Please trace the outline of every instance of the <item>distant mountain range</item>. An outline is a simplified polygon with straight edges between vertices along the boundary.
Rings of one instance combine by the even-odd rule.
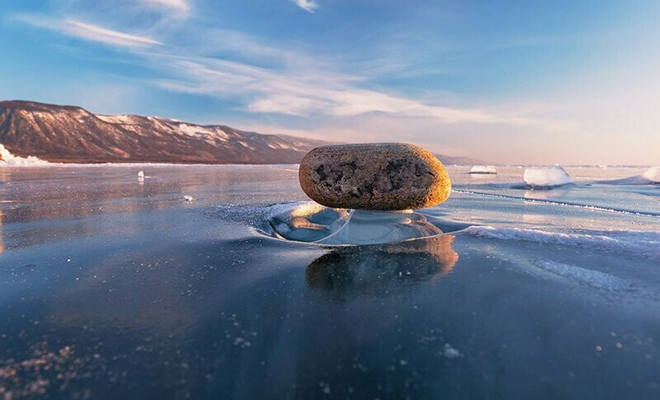
[[[243,131],[222,125],[200,125],[166,118],[131,115],[104,115],[94,114],[80,107],[55,105],[25,101],[0,101],[0,143],[13,155],[22,157],[33,156],[52,162],[96,163],[105,162],[114,162],[222,163],[298,163],[306,152],[313,148],[329,142],[284,135],[269,135]],[[449,157],[438,155],[444,164],[474,164],[480,161],[461,157]]]

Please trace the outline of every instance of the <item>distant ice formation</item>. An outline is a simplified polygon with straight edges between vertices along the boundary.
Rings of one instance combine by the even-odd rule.
[[[195,200],[192,196],[186,195],[185,194],[184,199],[187,202],[191,202]]]
[[[660,166],[654,166],[645,171],[644,173],[626,178],[606,181],[601,182],[599,183],[622,185],[641,185],[660,184]]]
[[[45,165],[50,163],[33,156],[29,156],[26,158],[15,156],[8,151],[4,146],[5,145],[0,144],[0,166],[18,166],[41,165]]]
[[[145,176],[144,171],[139,171],[137,175],[139,181],[140,180],[144,180]]]
[[[486,165],[476,165],[471,168],[471,169],[469,173],[472,174],[497,174],[497,170],[494,166]]]
[[[552,167],[530,168],[524,170],[524,179],[526,184],[534,188],[549,188],[568,184],[572,182],[571,178],[565,170],[560,166],[556,166]]]
[[[660,166],[656,166],[648,169],[642,176],[650,181],[654,183],[660,183]]]

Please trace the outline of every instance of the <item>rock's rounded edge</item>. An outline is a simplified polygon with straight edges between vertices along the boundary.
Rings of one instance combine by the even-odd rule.
[[[359,144],[325,145],[313,149],[306,154],[300,164],[299,173],[299,182],[303,191],[313,200],[325,206],[336,208],[346,208],[385,211],[428,208],[442,203],[451,195],[451,182],[449,174],[443,165],[432,153],[417,145],[402,143],[365,143]],[[349,163],[356,161],[354,156],[349,155],[356,152],[371,152],[377,159],[363,159],[358,162],[366,163],[379,164],[376,168],[380,170],[390,165],[392,160],[399,159],[403,156],[417,160],[425,166],[429,171],[433,171],[434,178],[428,187],[408,187],[403,190],[390,190],[388,194],[380,192],[375,187],[368,202],[361,198],[354,199],[347,201],[339,195],[335,196],[328,196],[328,192],[323,193],[308,171],[312,171],[324,157],[332,162],[340,163],[344,162]],[[372,178],[376,184],[380,177],[376,175]]]

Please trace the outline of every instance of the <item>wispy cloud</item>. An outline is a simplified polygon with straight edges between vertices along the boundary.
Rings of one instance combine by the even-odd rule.
[[[171,91],[206,95],[218,98],[228,98],[241,101],[247,111],[255,113],[293,116],[303,118],[313,117],[348,118],[370,115],[382,115],[392,117],[429,119],[438,124],[471,124],[542,127],[561,130],[567,129],[561,123],[529,117],[523,114],[466,107],[453,107],[431,102],[425,102],[370,85],[369,76],[341,73],[340,62],[324,62],[307,55],[270,46],[248,35],[231,31],[205,32],[206,45],[234,53],[230,59],[202,55],[214,53],[214,49],[207,47],[195,49],[170,47],[155,49],[162,43],[151,38],[117,31],[71,19],[55,19],[24,15],[18,18],[28,24],[86,40],[124,47],[145,58],[147,63],[157,69],[165,69],[170,78],[153,81],[157,86]]]
[[[22,14],[15,17],[16,20],[39,28],[51,30],[62,34],[84,40],[91,41],[116,46],[131,48],[143,48],[152,47],[163,43],[147,37],[130,34],[71,19],[58,19],[39,16]]]
[[[167,7],[178,10],[183,11],[188,11],[190,8],[189,4],[184,0],[141,0],[144,2]]]
[[[294,3],[299,7],[307,11],[312,13],[319,7],[318,3],[314,0],[290,0]]]
[[[175,91],[210,95],[216,97],[244,98],[247,109],[253,112],[288,115],[301,117],[320,116],[347,118],[370,114],[377,114],[413,118],[430,118],[439,123],[451,124],[464,122],[484,124],[525,125],[535,125],[541,122],[529,118],[513,115],[504,115],[477,109],[463,109],[425,104],[416,100],[378,90],[362,88],[360,84],[364,80],[354,76],[336,75],[328,71],[286,69],[277,71],[228,61],[200,57],[196,58],[179,58],[168,60],[153,60],[162,65],[169,65],[178,79],[162,80],[156,82],[160,87]]]

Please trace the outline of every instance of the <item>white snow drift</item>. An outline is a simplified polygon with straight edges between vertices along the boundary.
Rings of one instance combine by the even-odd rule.
[[[4,146],[5,145],[0,144],[0,166],[16,166],[39,165],[45,165],[50,163],[33,156],[29,156],[26,158],[15,156],[8,151]]]

